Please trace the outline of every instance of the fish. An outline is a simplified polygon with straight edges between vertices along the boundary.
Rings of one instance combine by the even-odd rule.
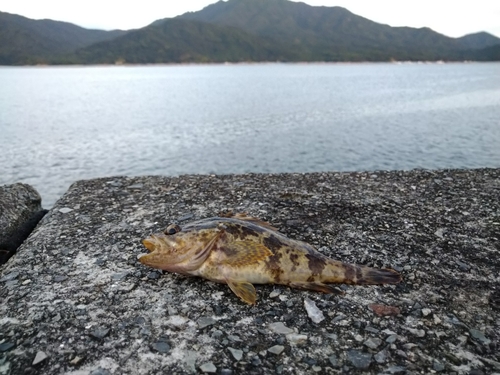
[[[307,243],[288,238],[269,223],[242,213],[230,214],[202,219],[188,223],[181,228],[178,224],[171,224],[163,232],[150,235],[142,241],[149,253],[139,256],[139,261],[146,266],[184,275],[200,277],[214,282],[227,284],[233,293],[246,303],[252,305],[256,303],[257,297],[254,284],[279,284],[298,289],[327,293],[344,294],[338,289],[336,284],[368,285],[397,284],[403,279],[399,273],[391,269],[381,269],[346,263],[329,258]]]

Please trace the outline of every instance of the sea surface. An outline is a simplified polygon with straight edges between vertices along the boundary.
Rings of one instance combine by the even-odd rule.
[[[270,64],[55,67],[0,67],[0,185],[21,182],[32,184],[42,194],[44,207],[51,207],[75,180],[116,175],[164,175],[263,172],[357,171],[495,167],[500,167],[500,63],[468,63],[438,64],[434,63],[288,64]]]

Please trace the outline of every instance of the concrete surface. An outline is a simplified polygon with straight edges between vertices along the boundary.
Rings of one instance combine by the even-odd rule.
[[[39,226],[0,272],[0,374],[183,374],[187,373],[248,374],[333,374],[337,373],[396,374],[444,373],[455,374],[500,374],[500,169],[392,172],[158,177],[116,177],[76,182],[42,220]],[[270,222],[291,238],[307,241],[332,258],[378,267],[393,267],[402,273],[405,281],[397,286],[371,287],[344,286],[345,296],[320,294],[271,285],[257,286],[258,302],[254,307],[244,304],[224,285],[148,269],[136,260],[144,250],[140,240],[174,222],[181,224],[229,210],[247,213]]]

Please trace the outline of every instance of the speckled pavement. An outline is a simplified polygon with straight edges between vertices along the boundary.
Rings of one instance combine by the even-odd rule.
[[[48,213],[15,255],[0,270],[0,374],[70,374],[74,375],[215,373],[220,374],[416,374],[427,373],[466,374],[500,374],[500,169],[353,173],[269,174],[163,177],[115,177],[76,182]],[[403,274],[404,282],[395,286],[343,286],[345,296],[323,294],[270,285],[257,286],[258,303],[248,307],[224,285],[153,270],[138,263],[137,256],[145,251],[140,241],[151,233],[163,229],[171,222],[183,223],[229,211],[244,212],[270,222],[287,236],[308,242],[333,259],[379,267],[393,267]]]

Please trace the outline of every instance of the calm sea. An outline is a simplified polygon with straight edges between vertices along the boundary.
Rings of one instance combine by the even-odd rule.
[[[177,175],[191,173],[291,172],[340,171],[500,167],[500,63],[472,63],[468,64],[267,64],[101,67],[0,67],[0,185],[21,181],[31,184],[41,193],[45,207],[50,207],[75,180],[114,175]]]

